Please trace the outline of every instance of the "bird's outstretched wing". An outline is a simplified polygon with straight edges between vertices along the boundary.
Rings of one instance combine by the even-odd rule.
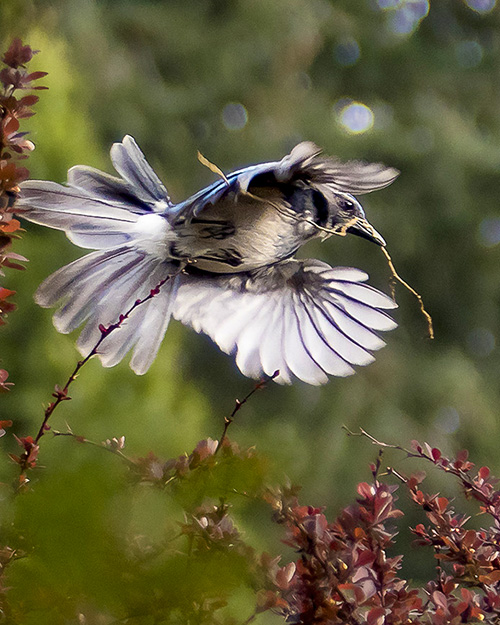
[[[327,185],[334,190],[359,195],[381,189],[391,184],[399,176],[399,171],[379,163],[367,163],[360,161],[342,162],[336,158],[323,156],[320,148],[311,142],[302,142],[293,148],[292,152],[279,161],[263,163],[247,167],[229,174],[226,181],[220,180],[207,187],[177,206],[175,212],[180,218],[189,219],[196,216],[206,208],[231,194],[235,197],[239,194],[265,187],[279,189],[300,181],[314,185]]]
[[[29,180],[21,184],[21,196],[16,204],[24,218],[36,223],[65,231],[69,239],[79,246],[92,249],[106,248],[126,243],[132,239],[138,217],[143,215],[168,212],[172,206],[167,190],[156,175],[132,137],[126,135],[122,142],[113,144],[111,154],[113,165],[121,177],[116,177],[87,166],[74,166],[68,172],[67,186],[48,181]]]
[[[293,376],[311,384],[327,383],[328,375],[347,376],[355,373],[353,365],[366,365],[375,360],[371,352],[380,349],[385,343],[376,332],[390,330],[396,327],[396,323],[385,311],[396,307],[395,302],[385,294],[363,283],[369,276],[355,268],[339,267],[333,268],[323,262],[312,260],[300,261],[292,260],[283,262],[257,273],[233,276],[183,276],[173,307],[173,316],[198,332],[203,332],[213,339],[224,352],[236,354],[236,362],[243,374],[255,378],[280,370],[277,382],[290,383]]]
[[[113,144],[110,151],[111,161],[120,178],[115,177],[88,166],[74,166],[68,172],[68,186],[80,189],[94,197],[96,196],[113,203],[120,202],[129,210],[139,203],[140,213],[151,210],[158,212],[172,205],[167,190],[146,159],[133,137],[126,135],[121,142]]]

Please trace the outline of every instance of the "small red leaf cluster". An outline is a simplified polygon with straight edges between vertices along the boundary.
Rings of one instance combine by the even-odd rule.
[[[29,72],[26,67],[36,52],[16,37],[0,60],[4,67],[0,71],[0,275],[4,275],[1,267],[24,269],[19,263],[28,260],[19,254],[8,251],[16,231],[20,230],[20,222],[14,218],[14,205],[19,189],[18,184],[29,177],[29,170],[17,163],[21,160],[27,158],[29,152],[34,149],[34,144],[26,138],[26,132],[20,132],[20,120],[31,117],[34,113],[31,107],[38,101],[38,96],[24,93],[27,91],[45,89],[45,87],[32,84],[37,80],[45,76],[46,72]],[[0,325],[5,324],[4,317],[16,307],[8,298],[15,292],[0,287]],[[21,90],[21,96],[16,94]]]
[[[225,437],[221,443],[209,437],[199,442],[191,454],[183,454],[176,458],[163,461],[151,452],[145,457],[134,460],[134,472],[140,481],[152,483],[157,486],[163,487],[175,480],[188,477],[194,471],[201,467],[208,471],[216,465],[217,452],[222,457],[239,458],[243,460],[251,458],[255,453],[254,449],[242,450],[235,442],[231,442]]]
[[[30,436],[22,437],[14,436],[19,446],[23,449],[23,453],[19,456],[14,454],[9,454],[10,459],[14,462],[26,468],[28,467],[32,468],[36,467],[39,450],[39,446],[34,438]],[[24,474],[21,477],[24,482],[25,479]]]
[[[239,552],[243,555],[251,551],[241,538],[239,532],[235,527],[234,522],[229,514],[229,506],[223,503],[219,505],[207,502],[197,508],[189,516],[185,523],[181,523],[181,530],[182,534],[190,538],[192,547],[198,551],[207,552],[214,548],[221,549],[228,549]]]
[[[465,527],[470,517],[455,511],[448,498],[423,492],[420,486],[422,479],[410,478],[406,483],[413,501],[423,509],[430,524],[419,524],[412,530],[416,536],[416,545],[429,545],[434,548],[435,556],[442,568],[442,576],[439,584],[435,583],[432,598],[443,622],[472,622],[479,621],[500,622],[500,492],[495,486],[498,480],[492,476],[488,467],[481,467],[476,470],[474,465],[468,458],[468,452],[462,449],[454,459],[444,456],[440,450],[413,442],[411,455],[420,457],[433,463],[441,470],[458,478],[466,496],[479,502],[479,513],[490,516],[494,523],[483,529],[476,530]],[[454,592],[459,585],[463,586],[458,594]]]
[[[398,486],[381,483],[374,475],[373,483],[360,483],[357,489],[358,495],[356,502],[345,508],[333,522],[329,522],[320,508],[299,505],[294,489],[287,489],[268,494],[267,498],[275,510],[276,521],[284,525],[286,530],[285,542],[301,556],[292,566],[271,570],[270,577],[276,587],[274,592],[275,606],[269,591],[265,595],[265,605],[281,614],[287,621],[294,623],[365,623],[372,625],[381,625],[385,623],[410,623],[423,607],[423,601],[417,589],[410,589],[407,583],[398,576],[402,556],[387,556],[387,549],[393,545],[396,533],[393,521],[404,514],[396,507],[394,492]]]

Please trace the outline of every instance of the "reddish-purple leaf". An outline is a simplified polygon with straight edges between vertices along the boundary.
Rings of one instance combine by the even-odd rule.
[[[15,68],[24,65],[30,61],[36,52],[32,50],[30,46],[24,45],[19,38],[15,38],[12,42],[9,48],[2,58],[3,62],[10,67]]]
[[[355,568],[373,564],[376,558],[376,554],[368,549],[366,549],[358,553],[357,557],[354,563]]]
[[[384,607],[376,607],[371,609],[368,613],[366,617],[366,621],[367,625],[383,625],[385,621],[385,615],[386,613]]]
[[[422,448],[420,444],[417,440],[413,439],[410,444],[411,448],[415,451],[420,454],[422,452]]]
[[[372,498],[374,494],[374,490],[371,484],[364,482],[358,484],[357,489],[358,494],[363,498],[366,499]]]
[[[34,81],[46,76],[49,73],[42,71],[36,71],[27,75],[26,78],[27,81]]]
[[[434,460],[434,461],[438,461],[441,457],[441,451],[437,448],[432,448],[431,453]]]
[[[478,472],[479,477],[483,480],[487,480],[490,475],[490,469],[486,466],[484,466],[480,468]]]
[[[448,601],[445,595],[441,592],[436,590],[432,594],[432,599],[436,606],[440,607],[447,611],[448,609]]]
[[[465,449],[463,450],[462,450],[457,453],[456,460],[463,463],[467,461],[469,454],[467,450]]]

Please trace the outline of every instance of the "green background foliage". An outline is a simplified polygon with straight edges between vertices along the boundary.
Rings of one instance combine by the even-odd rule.
[[[500,170],[500,7],[481,13],[479,0],[431,0],[429,14],[403,34],[394,31],[408,2],[357,0],[232,0],[154,2],[135,0],[1,0],[0,31],[3,51],[15,35],[39,51],[31,67],[49,72],[35,115],[26,125],[37,148],[28,161],[32,177],[63,181],[70,166],[84,163],[110,171],[109,144],[132,133],[175,199],[181,200],[214,179],[196,160],[197,149],[226,171],[245,164],[282,157],[298,140],[312,139],[332,155],[384,162],[401,170],[401,177],[389,188],[362,200],[370,221],[385,237],[399,273],[420,292],[435,321],[436,340],[430,342],[415,299],[403,289],[397,290],[399,328],[387,336],[387,345],[371,366],[346,379],[333,379],[324,387],[270,385],[239,412],[229,434],[243,446],[255,446],[269,464],[268,481],[289,479],[303,485],[303,501],[335,511],[353,497],[355,483],[367,478],[367,464],[376,451],[365,442],[346,437],[340,425],[361,426],[380,439],[406,444],[411,438],[425,439],[451,453],[467,446],[476,462],[498,469],[500,387],[498,383],[500,320],[498,187]],[[53,428],[64,429],[66,421],[77,434],[96,441],[126,435],[128,453],[137,457],[151,451],[164,458],[190,451],[201,438],[221,436],[224,417],[252,385],[210,341],[173,321],[156,362],[145,377],[135,377],[125,362],[106,370],[95,359],[82,372],[67,401],[53,417]],[[109,566],[120,567],[120,532],[135,526],[138,533],[158,537],[172,525],[179,507],[153,494],[128,493],[114,458],[66,439],[43,438],[40,469],[31,478],[41,481],[34,494],[3,514],[27,521],[26,538],[39,545],[38,561],[15,575],[44,577],[48,585],[37,601],[51,604],[64,576],[71,575],[71,585],[93,579],[95,602],[109,606],[126,592],[92,575],[102,563],[91,560],[102,546]],[[54,384],[65,381],[78,358],[73,337],[59,335],[52,326],[49,311],[38,309],[31,299],[36,286],[49,273],[82,253],[58,233],[29,225],[14,250],[30,258],[26,273],[9,271],[4,286],[17,290],[18,309],[1,332],[0,366],[8,369],[15,388],[2,398],[1,419],[13,419],[16,435],[35,434]],[[372,284],[387,291],[389,272],[380,250],[360,239],[349,237],[307,247],[302,254],[369,271]],[[263,510],[243,506],[240,521],[254,545],[275,554],[282,550]],[[342,110],[350,100],[362,102],[375,114],[373,128],[355,135],[341,124]],[[225,106],[242,105],[248,117],[243,127],[232,128]],[[418,576],[427,570],[409,554],[407,575]],[[405,472],[412,466],[396,454],[387,459]],[[0,472],[6,482],[14,475],[13,467],[3,460]],[[17,452],[11,435],[1,439],[5,451]],[[51,622],[47,609],[28,622]],[[235,594],[236,605],[251,606],[251,598]],[[89,557],[80,541],[94,546]]]

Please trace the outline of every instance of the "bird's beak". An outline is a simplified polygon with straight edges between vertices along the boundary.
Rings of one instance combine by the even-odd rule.
[[[382,247],[386,247],[386,243],[384,239],[367,220],[362,218],[358,218],[357,222],[353,225],[348,228],[347,233],[353,234],[359,236],[375,243]]]

